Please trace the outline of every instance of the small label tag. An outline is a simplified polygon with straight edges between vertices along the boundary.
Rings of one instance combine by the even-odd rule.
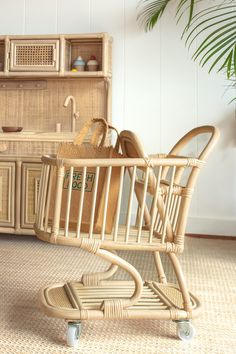
[[[73,176],[72,186],[72,190],[76,190],[80,191],[81,190],[83,174],[81,171],[74,171]],[[92,191],[95,177],[95,173],[89,172],[87,172],[86,175],[85,188],[85,192],[90,192]],[[65,174],[64,178],[63,189],[68,189],[69,185],[70,173],[70,171],[67,171]]]

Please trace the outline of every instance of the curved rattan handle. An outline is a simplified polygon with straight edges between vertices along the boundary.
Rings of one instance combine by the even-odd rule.
[[[109,128],[110,130],[114,130],[116,132],[117,136],[116,142],[114,148],[117,151],[119,151],[120,143],[119,133],[117,129],[113,126],[108,124],[106,120],[103,118],[95,118],[86,123],[80,132],[75,138],[74,140],[74,144],[79,145],[83,143],[89,131],[93,125],[99,123],[100,127],[95,129],[95,130],[91,137],[91,144],[95,145],[96,146],[104,146],[107,136]],[[99,144],[99,141],[102,135],[102,138]]]
[[[209,133],[210,137],[204,148],[202,150],[197,157],[200,161],[201,160],[205,161],[208,157],[213,148],[218,140],[220,135],[218,127],[207,125],[203,126],[200,126],[195,128],[188,132],[175,144],[171,150],[168,155],[179,155],[180,151],[195,137],[205,133]]]
[[[108,131],[108,125],[105,119],[101,118],[94,118],[86,123],[83,127],[80,132],[74,139],[74,144],[79,145],[81,145],[84,141],[89,131],[93,125],[98,123],[100,124],[100,128],[96,129],[92,135],[91,139],[91,143],[94,145],[98,146],[99,140],[102,134],[102,139],[99,145],[100,146],[104,146]]]
[[[110,130],[114,130],[116,133],[117,137],[116,142],[114,148],[117,152],[119,152],[120,142],[120,136],[118,131],[114,126],[108,125],[108,127]]]

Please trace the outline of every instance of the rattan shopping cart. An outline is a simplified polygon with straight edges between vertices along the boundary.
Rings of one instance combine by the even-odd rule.
[[[42,172],[40,185],[38,211],[35,224],[35,231],[38,239],[55,244],[79,247],[112,263],[106,272],[84,274],[80,281],[61,283],[45,287],[40,292],[40,301],[42,309],[47,315],[68,320],[67,344],[71,346],[76,346],[81,330],[81,322],[86,320],[101,319],[156,319],[177,321],[177,335],[184,340],[190,340],[194,334],[194,327],[189,321],[199,314],[201,306],[199,301],[188,289],[177,255],[184,251],[184,239],[188,212],[195,184],[200,170],[218,138],[218,130],[210,125],[194,129],[179,141],[168,155],[150,156],[144,154],[132,133],[124,132],[120,134],[123,151],[127,157],[110,159],[67,159],[49,155],[42,157]],[[116,253],[120,250],[145,251],[154,256],[158,280],[143,281],[138,270]],[[106,231],[107,211],[113,169],[119,170],[119,185],[116,203],[116,211],[111,233]],[[82,230],[83,206],[87,196],[86,179],[91,167],[94,172],[89,228],[86,232]],[[97,196],[100,173],[105,169],[104,209],[101,229],[94,231],[94,222],[98,201]],[[70,228],[70,214],[72,194],[76,192],[73,188],[74,171],[81,171],[80,199],[78,205],[76,227]],[[207,136],[208,140],[196,157],[177,156],[188,141],[199,136],[203,146],[201,136]],[[160,253],[168,255],[176,276],[177,284],[169,283],[161,261]],[[119,267],[126,271],[131,276],[132,281],[110,280]],[[66,219],[61,223],[62,194],[66,192]],[[52,198],[55,198],[52,219],[49,212]],[[64,181],[66,170],[69,177],[66,189]],[[52,193],[54,181],[56,184],[55,193]]]

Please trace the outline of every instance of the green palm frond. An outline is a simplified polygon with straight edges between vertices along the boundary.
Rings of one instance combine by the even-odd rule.
[[[185,12],[188,11],[188,21],[186,26],[186,30],[189,27],[192,21],[194,13],[195,7],[197,0],[180,0],[180,2],[178,5],[176,15],[178,18],[177,23],[179,22]]]
[[[185,28],[184,33],[189,33],[185,41],[189,48],[201,38],[200,43],[194,52],[192,58],[195,60],[199,59],[199,62],[201,66],[209,65],[209,73],[214,69],[226,72],[227,78],[236,77],[236,4],[232,4],[232,0],[228,4],[224,4],[220,6],[215,6],[201,11],[193,17],[191,25]]]
[[[209,7],[199,12],[192,17],[191,24],[186,26],[182,36],[187,36],[185,43],[189,48],[197,43],[197,47],[191,57],[196,61],[197,59],[202,67],[208,65],[209,67],[209,74],[214,68],[218,72],[223,72],[229,81],[229,89],[231,86],[235,93],[236,83],[236,5],[235,0],[225,0],[221,5]],[[234,97],[230,103],[236,101],[236,97]]]
[[[178,0],[178,4],[176,9],[177,23],[179,23],[181,19],[186,17],[182,15],[188,14],[188,19],[182,34],[185,39],[185,44],[190,48],[197,44],[197,47],[194,51],[192,56],[193,60],[198,61],[201,66],[209,65],[209,73],[214,69],[219,72],[223,72],[229,80],[231,86],[236,89],[236,0],[222,0],[221,4],[208,7],[205,0]],[[138,7],[139,8],[138,21],[144,26],[146,31],[152,30],[166,9],[171,0],[141,0]],[[205,8],[201,11],[196,12],[196,4],[201,1],[202,5],[206,4]]]
[[[146,31],[149,31],[153,29],[153,28],[156,24],[158,20],[162,15],[166,8],[166,7],[171,0],[154,0],[156,1],[150,0],[143,0],[139,3],[138,7],[140,10],[139,15],[138,13],[137,19],[141,25],[145,28]]]
[[[141,25],[145,28],[146,31],[151,31],[161,17],[167,6],[172,0],[141,0],[138,5],[139,13],[137,19]],[[178,0],[180,1],[177,7],[176,14],[179,17],[178,22],[185,12],[188,11],[188,26],[191,22],[194,14],[195,5],[198,0]]]

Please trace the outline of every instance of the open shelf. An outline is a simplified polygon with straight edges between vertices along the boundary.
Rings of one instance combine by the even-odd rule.
[[[66,71],[64,74],[65,77],[77,78],[81,77],[82,78],[86,78],[86,77],[90,78],[94,78],[101,77],[103,78],[107,76],[103,71],[79,71],[75,72],[71,71]]]
[[[91,55],[95,56],[98,62],[98,71],[104,71],[103,64],[103,38],[77,38],[79,39],[71,38],[65,38],[65,71],[71,71],[74,62],[78,56],[81,56],[85,63],[90,59]],[[88,71],[87,67],[85,67],[85,71]]]

